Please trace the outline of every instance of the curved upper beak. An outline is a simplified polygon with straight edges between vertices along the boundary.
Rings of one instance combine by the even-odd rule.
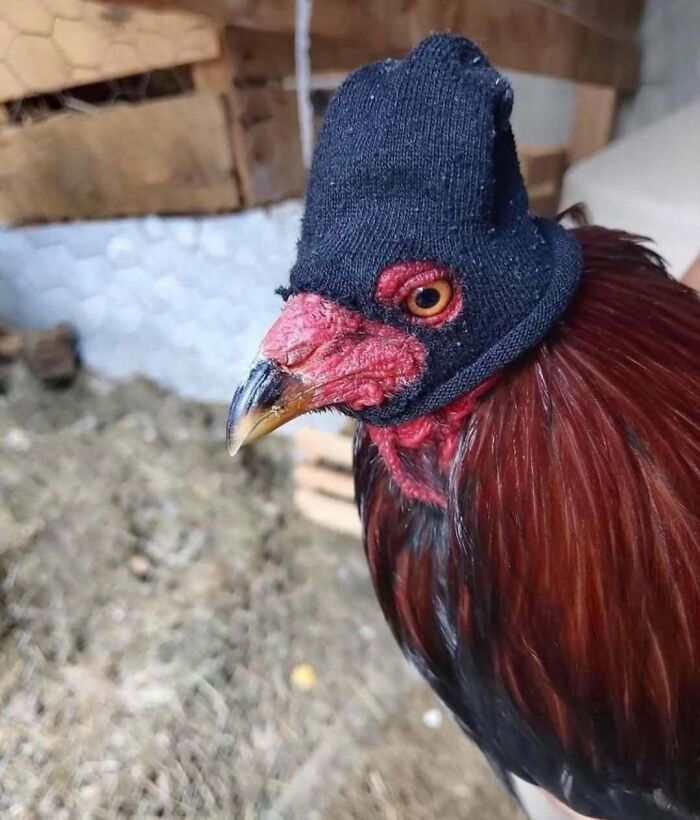
[[[306,384],[299,378],[285,371],[275,362],[268,358],[260,357],[252,366],[247,376],[237,389],[233,397],[228,416],[226,433],[229,452],[233,457],[243,445],[261,438],[291,420],[307,412],[312,409],[313,385]]]

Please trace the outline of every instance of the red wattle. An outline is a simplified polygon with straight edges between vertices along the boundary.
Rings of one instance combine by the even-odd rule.
[[[494,374],[475,389],[433,413],[393,427],[382,427],[367,425],[368,432],[386,465],[393,479],[407,498],[443,507],[448,504],[442,488],[434,486],[423,477],[413,473],[404,463],[402,451],[415,452],[422,448],[429,448],[436,454],[440,472],[445,473],[456,454],[460,435],[466,418],[472,413],[476,403],[498,380],[500,374]]]

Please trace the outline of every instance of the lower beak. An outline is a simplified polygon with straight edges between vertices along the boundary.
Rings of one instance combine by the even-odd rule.
[[[279,365],[267,358],[261,358],[254,363],[248,375],[235,392],[229,412],[227,424],[227,442],[230,455],[235,455],[242,446],[261,438],[291,420],[307,412],[312,409],[313,387],[303,382],[293,375],[281,369]]]

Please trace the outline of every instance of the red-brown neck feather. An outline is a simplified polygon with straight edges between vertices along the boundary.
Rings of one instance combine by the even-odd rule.
[[[657,258],[626,235],[591,227],[576,231],[584,250],[585,273],[581,289],[563,323],[538,347],[506,372],[476,404],[469,396],[452,419],[434,418],[385,432],[368,431],[401,489],[392,496],[385,480],[358,481],[370,567],[385,611],[406,650],[421,657],[429,646],[434,677],[446,676],[450,623],[462,645],[482,641],[491,671],[528,721],[595,766],[602,756],[650,780],[671,760],[691,763],[700,758],[700,351],[700,305],[697,295],[663,275]],[[401,497],[441,502],[425,488],[447,496],[448,549],[430,541],[436,525],[424,526],[418,537],[411,532]],[[401,473],[429,459],[446,482],[436,488],[424,483],[425,467],[415,477]]]

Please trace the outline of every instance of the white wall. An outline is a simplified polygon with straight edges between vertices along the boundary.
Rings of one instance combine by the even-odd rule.
[[[43,327],[68,320],[78,331],[86,364],[119,379],[140,373],[195,399],[229,401],[234,384],[252,358],[263,334],[283,304],[273,290],[286,281],[293,260],[301,210],[299,203],[287,203],[268,210],[255,210],[227,216],[202,218],[147,218],[0,230],[0,315],[23,325]]]
[[[692,102],[700,96],[700,2],[696,0],[648,0],[641,31],[641,60],[639,89],[634,96],[623,101],[618,118],[617,132],[620,136],[629,134],[654,122]]]

